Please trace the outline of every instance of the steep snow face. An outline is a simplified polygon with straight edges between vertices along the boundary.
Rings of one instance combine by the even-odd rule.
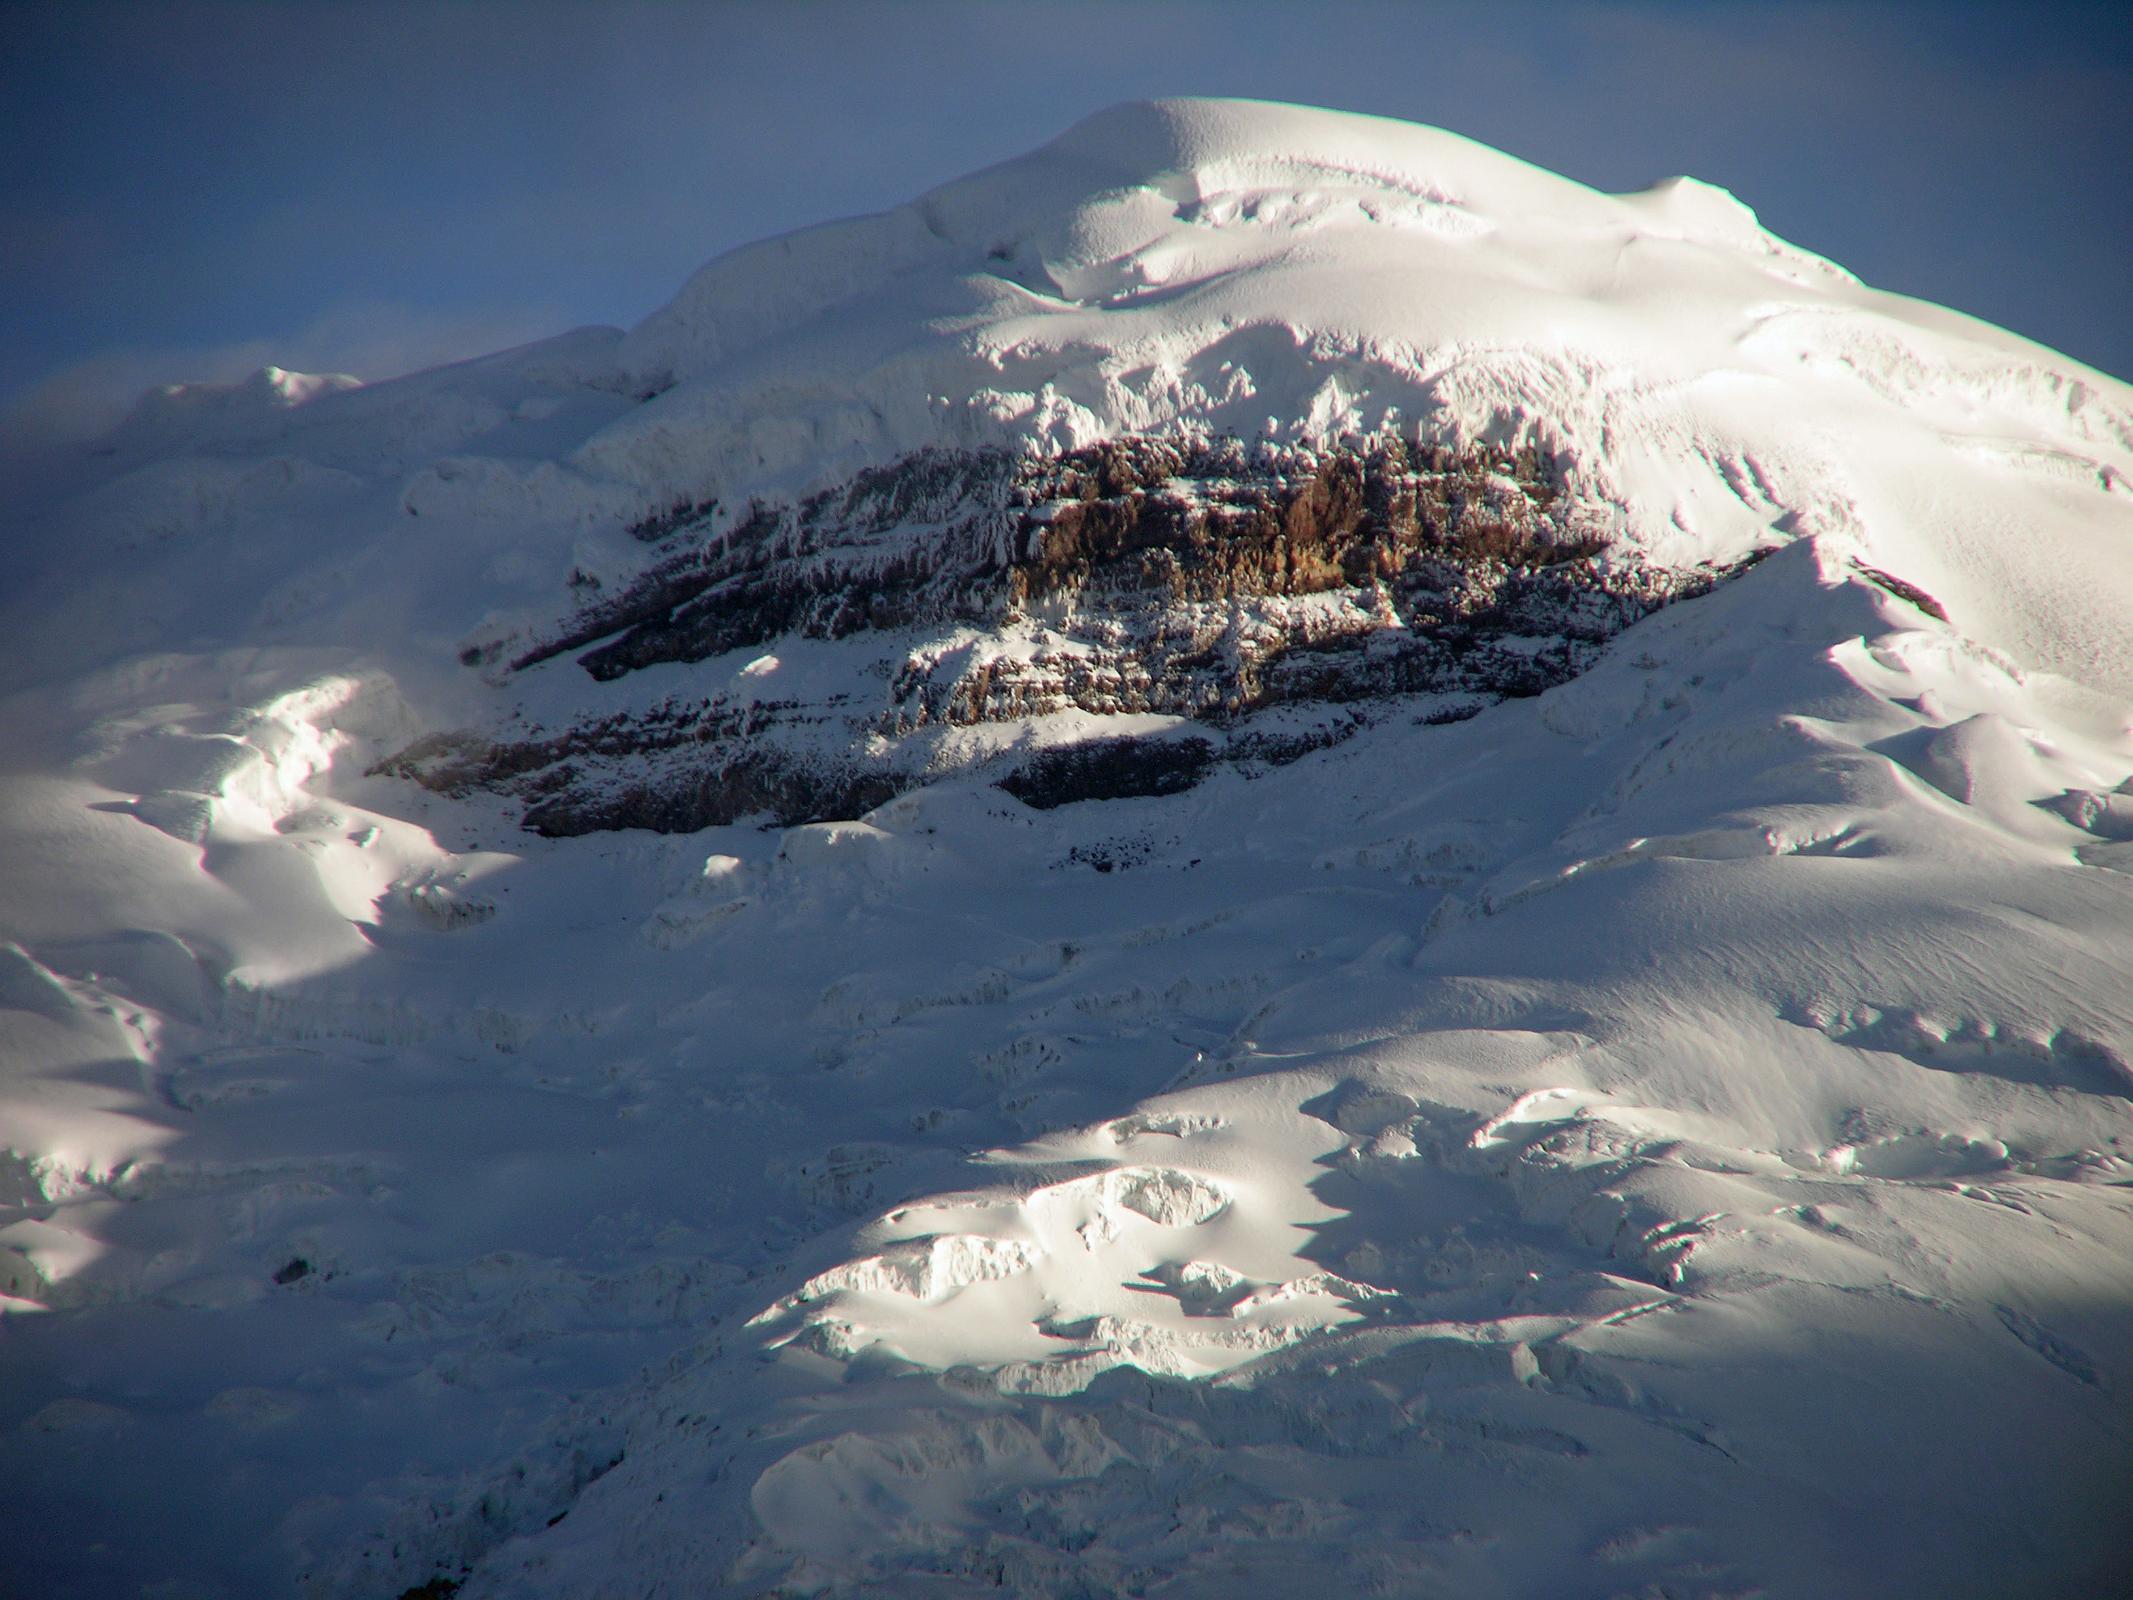
[[[28,576],[0,597],[0,1096],[0,1500],[41,1537],[0,1541],[0,1589],[327,1597],[1017,1593],[2112,1594],[2133,1580],[2121,1506],[2133,1439],[2133,392],[1953,313],[1879,294],[1762,232],[1742,205],[1694,181],[1603,197],[1441,132],[1281,106],[1176,101],[1123,108],[907,207],[726,256],[653,318],[364,388],[270,371],[232,390],[158,396],[43,504],[10,508]],[[1299,760],[1211,763],[1195,788],[1076,803],[944,756],[860,818],[538,838],[494,787],[434,794],[391,774],[422,741],[489,750],[498,787],[643,754],[636,733],[749,742],[823,724],[1035,749],[1059,728],[1154,735],[1296,660],[1239,649],[1264,627],[1351,651],[1323,675],[1370,712]],[[896,476],[907,458],[1032,501],[995,573],[1023,611],[966,606],[940,562],[990,530]],[[1394,580],[1444,557],[1454,501],[1524,518],[1516,559],[1402,593]],[[1491,690],[1445,721],[1429,625],[1474,594]],[[1550,611],[1621,600],[1555,667],[1517,622],[1528,590]],[[1614,542],[1556,596],[1532,550],[1586,527]],[[1349,465],[1355,516],[1291,515]],[[1176,661],[1144,611],[1200,609]],[[1638,573],[1703,573],[1652,615]]]

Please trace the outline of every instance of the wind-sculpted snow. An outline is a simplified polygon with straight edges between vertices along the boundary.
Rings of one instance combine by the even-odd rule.
[[[2133,411],[2125,385],[1947,312],[1881,295],[1762,232],[1743,205],[1698,183],[1602,197],[1440,132],[1288,108],[1181,101],[1109,112],[1041,152],[888,213],[737,252],[647,322],[360,389],[292,374],[162,397],[15,515],[25,580],[0,598],[11,695],[0,708],[0,1495],[6,1592],[346,1597],[1086,1594],[2109,1595],[2133,1582],[2122,1504],[2133,1461]]]

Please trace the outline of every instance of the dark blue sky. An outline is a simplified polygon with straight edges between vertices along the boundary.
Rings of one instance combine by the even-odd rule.
[[[630,323],[657,306],[712,253],[774,231],[886,205],[1045,140],[1118,99],[1181,93],[1237,94],[1342,107],[1441,124],[1603,189],[1633,188],[1681,171],[1731,187],[1774,230],[1886,287],[1932,298],[2003,324],[2120,376],[2133,375],[2133,6],[1902,5],[1063,3],[686,5],[305,3],[11,4],[0,23],[0,403],[15,443],[92,419],[154,381],[233,377],[264,362],[380,377],[589,322]]]

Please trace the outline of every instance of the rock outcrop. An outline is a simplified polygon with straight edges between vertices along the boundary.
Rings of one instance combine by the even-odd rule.
[[[1555,466],[1530,450],[1460,449],[1383,437],[1318,448],[1250,445],[1234,440],[1128,438],[1050,458],[929,449],[794,503],[753,503],[735,515],[704,499],[654,511],[629,529],[650,549],[643,571],[611,594],[598,591],[545,633],[469,652],[468,663],[530,673],[571,654],[592,679],[611,683],[653,666],[703,662],[796,639],[847,644],[854,652],[846,689],[810,700],[723,691],[587,720],[557,733],[433,736],[386,764],[438,790],[501,789],[526,799],[528,826],[561,835],[622,826],[682,831],[762,813],[782,825],[855,814],[942,769],[981,763],[1028,804],[1178,791],[1221,760],[1279,763],[1341,739],[1363,720],[1354,707],[1417,695],[1421,720],[1455,720],[1504,697],[1535,694],[1582,671],[1610,636],[1662,604],[1706,590],[1722,572],[1658,568],[1617,547],[1588,512],[1566,508]],[[1140,718],[1131,728],[1090,737],[1089,718]],[[1274,708],[1291,708],[1278,727],[1254,725]]]

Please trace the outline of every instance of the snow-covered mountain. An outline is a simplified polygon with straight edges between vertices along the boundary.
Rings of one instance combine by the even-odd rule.
[[[1286,106],[1190,100],[1124,107],[895,211],[765,242],[710,263],[656,316],[378,385],[288,373],[161,392],[11,516],[0,666],[0,1589],[155,1596],[1362,1595],[2106,1594],[2133,1572],[2133,389],[1996,329],[1861,285],[1693,179],[1607,197],[1437,130]]]

